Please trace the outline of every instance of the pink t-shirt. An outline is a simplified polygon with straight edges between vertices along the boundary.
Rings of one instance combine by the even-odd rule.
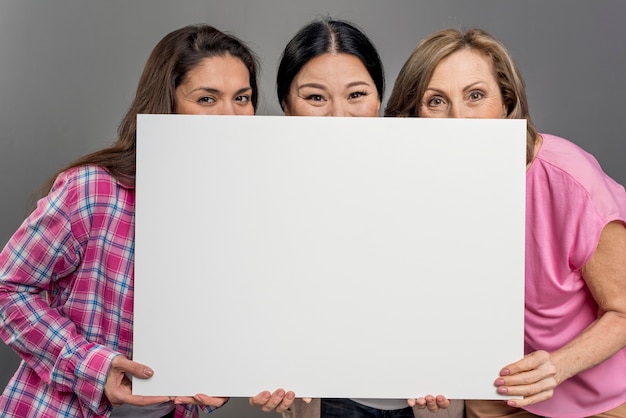
[[[526,210],[526,276],[525,349],[526,353],[541,349],[551,352],[565,345],[597,318],[598,307],[582,278],[580,270],[593,254],[604,226],[614,220],[626,221],[626,193],[624,188],[605,174],[594,157],[567,140],[542,133],[543,144],[527,173]],[[527,408],[530,412],[540,415],[560,418],[589,416],[610,410],[626,402],[626,348],[622,350],[608,360],[565,381],[556,388],[552,398]]]

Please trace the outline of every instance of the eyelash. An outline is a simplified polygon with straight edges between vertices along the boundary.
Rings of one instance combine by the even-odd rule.
[[[311,95],[304,96],[304,99],[308,101],[321,102],[327,99],[323,95],[317,94],[309,94]],[[365,91],[356,91],[348,94],[348,99],[357,99],[368,95],[369,93]]]
[[[304,97],[305,100],[310,101],[320,102],[326,99],[323,96],[319,94],[311,94]]]
[[[445,101],[442,97],[437,95],[438,96],[433,96],[429,98],[426,100],[426,104],[429,106],[437,106],[442,104],[440,103],[436,103],[438,104],[433,103],[433,101],[438,100],[445,103]]]
[[[480,100],[486,97],[486,95],[483,91],[479,90],[472,90],[468,95],[468,99],[469,97],[470,101],[475,101]],[[438,95],[434,95],[426,100],[427,105],[430,106],[437,106],[442,104],[440,103],[436,104],[432,101],[438,100],[444,103],[447,101],[442,97]],[[479,97],[473,97],[477,95]]]
[[[475,100],[484,98],[485,97],[485,93],[481,91],[477,90],[469,93],[469,96],[471,100]],[[481,96],[476,99],[472,99],[472,95],[473,97],[474,95],[478,95]]]
[[[351,93],[347,96],[351,99],[357,99],[368,95],[368,92],[364,91],[356,91]]]
[[[218,101],[214,98],[209,96],[204,96],[198,99],[198,103],[205,105],[210,105],[215,103]],[[236,101],[243,105],[246,105],[251,102],[251,96],[249,95],[240,95],[235,97],[235,101]]]

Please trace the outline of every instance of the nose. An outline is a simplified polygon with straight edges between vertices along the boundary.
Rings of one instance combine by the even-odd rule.
[[[463,106],[456,106],[452,105],[454,106],[450,106],[448,114],[449,119],[450,118],[462,118],[467,117],[467,113],[464,108]]]
[[[235,105],[232,101],[226,100],[222,102],[218,114],[223,115],[235,115],[237,114],[236,110]]]
[[[338,102],[332,102],[332,107],[330,112],[330,116],[337,117],[345,116],[349,116],[346,105],[342,103]]]

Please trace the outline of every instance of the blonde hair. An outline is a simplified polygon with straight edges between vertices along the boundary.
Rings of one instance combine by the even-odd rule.
[[[398,117],[419,117],[419,106],[437,65],[445,58],[457,51],[465,49],[470,49],[480,52],[490,59],[507,111],[506,118],[527,120],[527,164],[532,159],[534,146],[538,133],[530,117],[524,81],[518,68],[504,45],[494,37],[485,31],[477,28],[472,28],[464,31],[454,28],[448,28],[432,34],[420,42],[404,64],[396,80],[385,110],[385,116]]]

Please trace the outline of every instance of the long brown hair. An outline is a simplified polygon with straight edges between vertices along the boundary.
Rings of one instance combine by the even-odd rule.
[[[453,53],[463,49],[470,49],[478,51],[488,57],[492,63],[493,71],[500,88],[504,103],[507,109],[507,118],[527,120],[527,164],[532,160],[534,146],[538,133],[530,117],[524,81],[518,68],[504,45],[494,37],[485,31],[480,29],[474,28],[463,31],[455,28],[448,28],[432,34],[420,42],[402,67],[396,80],[385,110],[385,116],[398,117],[419,117],[418,109],[436,67],[445,58]]]
[[[45,193],[49,191],[57,175],[61,172],[74,167],[89,165],[96,165],[104,168],[121,183],[134,188],[136,167],[136,114],[171,114],[175,110],[175,89],[184,81],[185,75],[205,58],[229,54],[241,60],[248,69],[252,94],[251,99],[255,111],[258,99],[257,76],[259,66],[257,58],[243,42],[234,36],[220,31],[211,26],[202,24],[185,26],[168,34],[155,46],[146,63],[138,84],[135,97],[129,109],[118,127],[118,139],[109,147],[84,156],[71,163],[55,174],[45,185]]]

